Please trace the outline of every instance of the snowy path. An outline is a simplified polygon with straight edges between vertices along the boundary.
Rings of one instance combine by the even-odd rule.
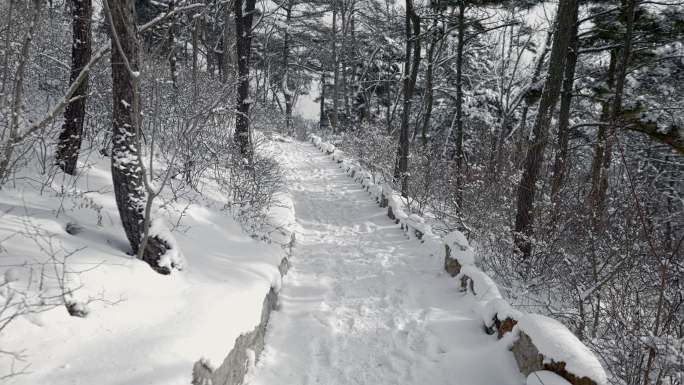
[[[298,226],[293,268],[285,279],[281,293],[281,309],[273,313],[262,358],[246,383],[255,385],[358,384],[408,384],[516,385],[524,382],[505,344],[482,332],[480,323],[470,311],[470,298],[461,296],[454,281],[442,272],[441,261],[428,257],[415,240],[409,240],[361,188],[330,160],[308,143],[287,143],[281,145],[290,166],[289,185],[294,200]]]

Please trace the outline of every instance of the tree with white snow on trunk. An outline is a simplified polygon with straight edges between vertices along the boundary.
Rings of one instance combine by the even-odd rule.
[[[234,15],[237,39],[236,44],[236,49],[238,68],[238,78],[236,102],[236,125],[234,134],[235,140],[239,148],[240,153],[244,159],[251,159],[250,128],[249,113],[251,101],[249,97],[249,80],[252,33],[252,26],[256,0],[234,0]]]
[[[82,140],[84,122],[85,118],[88,87],[88,78],[86,77],[78,87],[74,95],[74,99],[67,105],[64,115],[64,121],[57,148],[57,163],[65,173],[74,175],[76,171],[76,165]],[[77,0],[72,2],[72,30],[72,46],[71,83],[76,81],[81,71],[89,62],[91,58],[91,30],[92,0]]]
[[[173,249],[173,241],[162,235],[157,231],[146,231],[145,227],[152,223],[144,215],[147,198],[145,184],[145,168],[141,159],[139,138],[140,132],[139,44],[135,21],[134,5],[131,0],[114,0],[105,4],[109,11],[112,43],[112,56],[111,60],[113,89],[113,110],[112,159],[111,167],[116,201],[123,226],[133,252],[146,262],[156,271],[162,274],[170,274],[173,269],[179,267],[179,262],[174,258],[168,257],[179,253]]]

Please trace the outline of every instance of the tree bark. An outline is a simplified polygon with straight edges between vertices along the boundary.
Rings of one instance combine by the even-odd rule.
[[[348,59],[350,57],[348,45],[349,24],[352,10],[347,8],[347,2],[343,1],[341,16],[342,26],[341,30],[342,34],[341,47],[341,66],[343,102],[344,102],[345,119],[344,123],[346,129],[349,129],[348,124],[349,126],[351,112],[349,94],[349,80],[347,75]]]
[[[401,192],[404,197],[408,196],[408,178],[407,173],[408,169],[409,141],[409,118],[411,106],[411,101],[417,77],[418,68],[420,60],[420,42],[419,38],[420,30],[420,20],[415,11],[412,0],[406,0],[406,9],[405,28],[406,40],[403,82],[403,89],[404,93],[402,117],[399,144],[396,159],[397,159],[394,174],[395,179],[401,181]],[[411,54],[413,54],[413,59],[411,62]]]
[[[436,18],[432,26],[433,32],[432,40],[428,49],[427,56],[427,65],[425,77],[425,113],[423,119],[421,134],[421,141],[423,146],[427,146],[427,137],[430,127],[431,118],[433,107],[433,77],[434,57],[435,49],[439,41],[439,35],[437,29],[437,22]]]
[[[521,115],[520,123],[519,125],[515,149],[514,160],[516,167],[522,167],[522,158],[523,146],[527,141],[527,129],[526,125],[527,121],[527,116],[529,111],[530,103],[524,103]],[[530,85],[533,86],[538,82],[541,75],[546,56],[547,56],[551,49],[551,45],[553,36],[553,29],[551,28],[547,34],[544,49],[538,57],[532,77],[530,81]]]
[[[198,48],[199,40],[199,31],[201,22],[199,17],[193,17],[192,26],[192,71],[193,93],[193,99],[196,99],[198,95],[198,60],[199,46]]]
[[[328,122],[326,122],[327,116],[325,109],[325,72],[322,70],[320,84],[321,89],[320,98],[319,103],[320,101],[319,123],[319,127],[323,127],[327,126]]]
[[[230,20],[231,11],[230,8],[230,3],[227,3],[224,12],[225,21],[222,36],[222,44],[221,61],[219,69],[221,82],[226,83],[229,78],[230,70],[232,66],[234,58],[233,52],[231,49],[232,43],[231,34],[232,30]]]
[[[57,163],[64,172],[71,175],[75,175],[78,156],[81,145],[85,118],[88,88],[88,78],[86,77],[81,83],[74,94],[75,100],[67,105],[64,115],[64,123],[58,141],[56,156]],[[92,56],[91,39],[92,0],[73,0],[72,11],[72,58],[70,80],[72,84],[79,75],[84,66],[88,64]]]
[[[249,81],[252,34],[252,26],[256,0],[234,0],[234,14],[236,30],[236,47],[238,70],[238,79],[236,103],[236,124],[234,136],[239,148],[241,155],[246,159],[251,162],[250,126],[249,113],[251,101],[249,99]]]
[[[175,47],[175,23],[176,17],[172,15],[169,19],[168,40],[169,51],[169,55],[168,59],[169,63],[170,75],[172,82],[173,89],[177,89],[177,72],[176,63],[177,61]],[[175,9],[175,0],[169,0],[168,6],[169,12],[173,12]]]
[[[617,52],[612,52],[608,75],[608,87],[614,87],[613,100],[605,102],[602,114],[602,122],[608,120],[610,126],[600,126],[592,165],[592,183],[588,201],[590,206],[593,231],[600,231],[604,209],[605,198],[608,185],[608,175],[612,158],[612,142],[621,112],[623,95],[627,70],[631,54],[635,13],[637,0],[627,0],[623,13],[626,29],[622,46]]]
[[[339,121],[338,117],[339,89],[339,61],[337,49],[337,0],[333,0],[332,32],[332,52],[334,69],[333,70],[333,108],[331,121],[333,132],[337,132]]]
[[[465,1],[459,1],[458,8],[458,33],[459,39],[457,44],[456,61],[456,130],[455,149],[456,173],[455,177],[456,187],[456,203],[459,209],[463,206],[463,162],[464,158],[463,143],[464,132],[463,123],[463,83],[462,79],[463,67],[464,62],[463,58],[465,42]]]
[[[531,236],[532,236],[533,215],[536,187],[547,141],[548,132],[552,116],[561,88],[566,57],[575,21],[576,0],[560,0],[557,12],[556,31],[551,52],[549,68],[542,93],[533,131],[534,139],[528,149],[525,161],[525,169],[518,188],[517,197],[517,209],[514,232],[514,239],[517,247],[522,254],[524,258],[528,258],[532,250]]]
[[[575,70],[578,56],[579,40],[577,34],[579,29],[576,22],[573,28],[570,46],[567,54],[564,72],[564,76],[558,121],[558,151],[555,157],[553,169],[553,177],[551,185],[551,200],[554,212],[554,217],[557,213],[557,208],[559,201],[560,193],[564,180],[567,169],[567,165],[569,138],[569,126],[575,76]],[[574,19],[577,20],[577,14]]]
[[[286,22],[283,40],[283,76],[282,85],[285,102],[285,107],[286,133],[291,135],[293,101],[293,95],[290,89],[289,74],[289,29],[291,18],[292,3],[288,0],[284,8],[286,13]]]
[[[162,274],[170,274],[172,266],[160,266],[160,258],[172,246],[156,236],[149,237],[142,253],[139,253],[146,222],[144,213],[147,197],[144,182],[143,166],[139,151],[140,119],[140,94],[138,81],[139,73],[139,42],[136,27],[133,0],[117,0],[111,2],[110,10],[112,33],[112,55],[111,59],[113,91],[112,110],[113,125],[111,169],[116,203],[125,232],[134,254],[142,254],[142,258],[156,271]]]

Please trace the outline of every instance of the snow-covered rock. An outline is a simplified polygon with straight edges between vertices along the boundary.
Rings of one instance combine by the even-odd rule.
[[[461,272],[456,278],[462,282],[467,282],[467,286],[463,289],[469,290],[478,300],[484,304],[492,300],[502,298],[497,286],[493,280],[485,273],[477,267],[473,265],[466,265],[461,267]]]
[[[451,258],[456,259],[461,266],[470,265],[475,265],[475,254],[467,239],[463,233],[457,230],[455,230],[445,235],[444,240],[445,244],[449,247]]]
[[[518,319],[518,323],[516,329],[528,336],[536,348],[543,357],[543,364],[556,363],[564,363],[566,371],[579,378],[586,377],[595,381],[597,385],[607,384],[607,375],[597,358],[580,340],[561,323],[551,318],[536,314],[526,314]]]
[[[501,298],[494,298],[486,303],[486,305],[480,310],[484,325],[489,328],[493,326],[495,319],[502,321],[509,319],[517,322],[524,315],[519,311],[513,308],[508,302]]]

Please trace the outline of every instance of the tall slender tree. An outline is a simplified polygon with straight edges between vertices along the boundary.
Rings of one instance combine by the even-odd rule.
[[[290,87],[289,69],[290,63],[290,27],[292,12],[292,6],[293,8],[292,0],[287,0],[282,4],[285,12],[285,27],[283,35],[283,77],[281,86],[285,101],[285,125],[286,133],[291,134],[292,118],[292,114],[294,99],[294,93]]]
[[[623,5],[621,15],[625,25],[625,29],[620,49],[614,49],[611,55],[611,64],[609,68],[608,83],[610,87],[614,89],[612,99],[604,102],[602,121],[609,123],[600,125],[598,138],[592,163],[591,188],[587,201],[589,202],[593,228],[596,232],[600,230],[604,208],[605,197],[608,186],[608,175],[612,158],[612,147],[614,139],[614,133],[618,126],[622,108],[623,96],[628,68],[631,57],[632,45],[634,30],[635,13],[638,4],[638,0],[627,0]]]
[[[238,77],[236,101],[236,123],[234,135],[236,142],[243,157],[249,160],[251,159],[250,128],[250,119],[249,114],[251,101],[249,97],[250,69],[250,62],[252,39],[252,27],[256,0],[234,0],[233,5],[233,9],[236,31],[236,52],[238,68]]]
[[[463,172],[464,154],[463,143],[464,139],[463,108],[463,72],[464,60],[465,34],[465,1],[462,0],[458,2],[457,19],[458,39],[456,57],[456,110],[455,114],[456,122],[455,154],[456,172],[456,203],[460,208],[463,203]]]
[[[576,0],[560,0],[556,13],[555,32],[552,46],[548,72],[545,80],[533,131],[534,138],[527,152],[524,172],[518,187],[517,198],[517,209],[514,232],[516,246],[525,258],[530,256],[532,249],[531,238],[533,234],[532,228],[533,222],[533,211],[535,199],[536,185],[544,156],[544,152],[548,139],[548,133],[552,115],[560,93],[563,79],[564,66],[576,19],[576,10],[578,5]]]
[[[72,100],[67,106],[64,113],[64,121],[58,142],[56,155],[57,163],[64,173],[75,175],[77,161],[81,145],[86,112],[87,96],[89,85],[87,76],[80,84],[76,91]],[[72,5],[72,58],[70,80],[71,84],[77,79],[84,66],[90,61],[92,52],[91,43],[91,32],[92,0],[73,0]]]
[[[420,36],[420,18],[416,11],[412,0],[406,0],[405,31],[406,44],[405,49],[403,83],[403,108],[399,142],[396,157],[396,164],[394,172],[394,178],[401,183],[401,192],[403,196],[408,196],[408,158],[410,149],[409,132],[409,119],[411,107],[411,102],[416,83],[421,51]]]
[[[144,216],[147,194],[145,187],[144,165],[140,155],[140,98],[139,41],[136,26],[133,0],[115,0],[110,3],[105,0],[105,6],[108,10],[112,44],[111,68],[112,72],[112,122],[113,126],[112,139],[112,157],[111,168],[116,202],[124,230],[134,253],[138,255],[155,270],[162,274],[170,274],[174,266],[161,264],[161,258],[172,246],[156,235],[149,236],[141,251],[141,243],[146,230],[144,225],[149,223]]]
[[[337,45],[337,36],[338,0],[332,0],[332,27],[331,31],[332,37],[332,59],[334,68],[333,69],[333,91],[332,100],[333,106],[331,120],[331,124],[334,133],[338,130],[339,118],[339,89],[340,85],[339,74],[339,57]]]
[[[558,121],[558,134],[557,139],[558,149],[555,155],[553,170],[553,176],[551,190],[551,199],[554,207],[558,205],[558,201],[565,176],[567,167],[567,162],[569,154],[570,120],[571,107],[573,96],[575,77],[575,69],[578,57],[579,41],[577,34],[578,30],[578,26],[576,22],[573,28],[570,46],[567,54],[564,72],[564,78],[563,82]],[[554,208],[554,215],[558,212]]]

